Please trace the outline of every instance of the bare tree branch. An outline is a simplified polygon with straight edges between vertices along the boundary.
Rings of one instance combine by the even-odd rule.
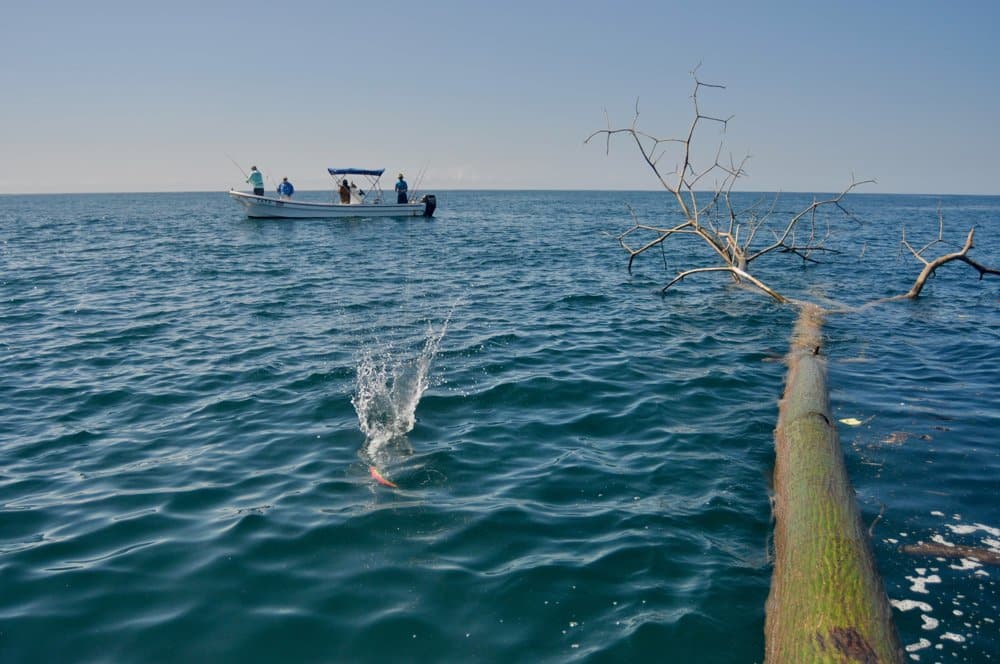
[[[917,298],[922,290],[928,278],[933,275],[938,268],[950,262],[958,260],[964,262],[977,270],[980,276],[980,280],[987,274],[1000,275],[1000,270],[981,265],[966,255],[973,248],[973,244],[975,228],[970,229],[963,247],[960,251],[942,255],[929,262],[922,254],[926,249],[942,240],[943,230],[942,224],[938,239],[926,245],[919,251],[914,250],[905,239],[903,241],[917,259],[923,262],[924,266],[910,290],[905,294],[883,299],[878,302],[883,302]]]
[[[838,195],[826,200],[816,200],[776,230],[768,229],[774,240],[764,248],[754,248],[754,243],[764,228],[771,226],[777,200],[777,195],[768,210],[759,214],[760,202],[745,210],[736,210],[731,195],[737,180],[746,175],[747,155],[737,162],[730,154],[724,161],[725,140],[721,141],[710,164],[699,167],[695,162],[692,148],[698,128],[705,122],[720,125],[724,135],[733,116],[723,118],[702,111],[700,95],[704,89],[726,89],[721,85],[707,83],[698,78],[697,67],[691,72],[694,83],[691,98],[693,117],[683,138],[662,139],[640,130],[638,125],[639,108],[637,99],[631,125],[626,128],[613,128],[609,120],[607,128],[593,133],[584,142],[603,136],[609,149],[611,139],[619,135],[629,136],[663,188],[673,196],[683,221],[674,227],[662,229],[639,223],[632,209],[633,226],[618,237],[620,245],[629,255],[628,267],[630,274],[636,257],[657,246],[665,257],[664,244],[676,235],[696,235],[722,263],[713,269],[699,268],[682,272],[664,288],[664,292],[690,274],[708,271],[728,272],[736,282],[747,281],[780,302],[788,300],[749,272],[749,266],[753,261],[774,251],[795,254],[807,262],[818,263],[813,254],[828,251],[824,244],[833,232],[828,218],[822,228],[816,213],[823,207],[836,207],[848,218],[853,218],[842,203],[845,196],[856,188],[873,180],[858,181],[852,177],[852,184]],[[658,163],[665,156],[668,145],[676,145],[679,151],[677,167],[668,174]],[[699,206],[699,188],[713,176],[719,178],[709,200]],[[635,248],[628,242],[634,233],[645,233],[654,235]],[[809,227],[802,242],[796,239],[797,227],[805,220],[809,220]]]
[[[636,257],[658,246],[666,268],[666,243],[678,236],[696,237],[715,257],[720,264],[683,270],[661,289],[666,291],[690,275],[708,272],[727,272],[736,283],[747,282],[779,302],[790,301],[750,272],[750,267],[756,260],[775,252],[795,255],[806,263],[819,263],[817,255],[840,253],[826,245],[835,231],[830,215],[819,215],[823,208],[834,208],[850,221],[855,219],[844,203],[846,196],[862,185],[875,183],[873,179],[859,180],[852,175],[851,184],[838,194],[824,199],[818,199],[783,223],[774,218],[779,194],[774,197],[769,209],[764,210],[758,201],[745,210],[736,210],[731,195],[736,182],[746,175],[747,156],[738,162],[730,156],[724,161],[725,140],[721,141],[709,164],[696,165],[692,149],[698,128],[706,122],[720,125],[724,135],[733,116],[723,118],[702,111],[700,94],[707,89],[726,89],[721,85],[707,83],[698,78],[697,66],[691,73],[694,83],[691,98],[693,117],[683,138],[660,138],[639,129],[639,103],[637,98],[631,125],[626,128],[613,128],[608,118],[607,128],[590,134],[586,142],[603,135],[609,152],[612,138],[621,135],[630,137],[664,189],[672,195],[682,221],[668,229],[641,223],[632,209],[633,226],[616,237],[629,256],[628,267],[630,275]],[[924,265],[912,288],[905,294],[870,303],[917,298],[929,277],[940,267],[952,261],[963,261],[978,271],[981,279],[987,274],[1000,275],[997,269],[983,265],[968,257],[974,234],[971,230],[964,246],[960,251],[929,259],[926,252],[944,240],[944,220],[939,206],[938,212],[939,230],[937,238],[917,249],[907,238],[904,227],[900,244]],[[659,164],[672,144],[679,150],[677,167],[667,173]],[[719,177],[715,187],[706,200],[698,188],[714,176]],[[760,247],[754,243],[762,236],[771,236],[770,243]],[[633,236],[642,238],[641,244],[633,246]]]
[[[710,272],[728,272],[752,284],[777,301],[781,303],[785,303],[789,301],[788,299],[748,273],[734,266],[715,266],[713,267],[707,267],[690,269],[682,272],[676,276],[673,280],[663,287],[662,291],[664,292],[672,286],[691,274]]]
[[[818,208],[831,205],[835,206],[847,216],[853,218],[851,214],[842,204],[843,198],[854,189],[862,185],[875,183],[874,179],[860,181],[855,181],[838,195],[832,198],[820,201],[815,201],[808,207],[797,214],[789,221],[782,234],[769,246],[754,253],[747,259],[748,263],[777,249],[794,249],[794,242],[789,245],[789,237],[794,231],[799,222],[807,215],[814,215]]]

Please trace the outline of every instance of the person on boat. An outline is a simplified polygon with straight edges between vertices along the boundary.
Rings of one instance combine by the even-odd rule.
[[[395,189],[397,193],[397,204],[404,204],[408,202],[408,195],[407,197],[408,186],[401,172],[398,177],[398,181],[395,185]]]
[[[258,170],[256,166],[252,166],[251,171],[246,180],[246,182],[252,185],[254,195],[263,196],[265,192],[264,185],[264,179],[262,173]]]
[[[350,204],[351,200],[351,191],[347,179],[344,179],[341,183],[338,190],[341,204]]]
[[[294,188],[291,182],[289,182],[287,177],[284,177],[282,182],[279,185],[277,191],[280,197],[287,198],[291,198],[294,193]]]

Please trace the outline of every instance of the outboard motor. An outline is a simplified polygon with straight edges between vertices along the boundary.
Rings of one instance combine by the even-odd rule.
[[[421,198],[421,202],[425,203],[425,208],[423,216],[428,217],[432,217],[436,207],[436,196],[432,194],[426,194]]]

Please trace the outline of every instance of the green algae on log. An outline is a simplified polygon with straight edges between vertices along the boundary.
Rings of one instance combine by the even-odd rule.
[[[903,661],[903,652],[893,623],[891,609],[880,578],[847,474],[836,428],[830,413],[826,381],[826,362],[821,354],[823,314],[817,307],[807,306],[802,310],[794,332],[788,360],[788,375],[775,435],[776,459],[774,475],[774,569],[766,610],[766,661],[770,664],[816,662],[873,664]]]

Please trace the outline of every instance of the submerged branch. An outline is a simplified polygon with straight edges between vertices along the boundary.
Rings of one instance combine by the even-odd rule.
[[[915,251],[904,239],[903,241],[915,256],[925,264],[910,290],[904,294],[882,299],[876,302],[885,302],[917,298],[924,287],[927,279],[933,275],[938,268],[950,262],[958,260],[971,266],[979,272],[980,280],[987,274],[1000,275],[1000,270],[982,265],[967,256],[968,252],[973,248],[973,244],[975,228],[969,230],[969,232],[961,250],[940,256],[930,261],[922,256],[922,252],[941,239],[928,244],[919,252]]]
[[[765,293],[780,303],[787,303],[789,300],[749,273],[734,266],[719,266],[696,268],[684,271],[679,274],[665,286],[660,291],[665,293],[672,285],[683,280],[687,276],[698,273],[715,272],[728,272],[732,274],[737,281],[744,280],[752,284]]]
[[[920,542],[922,543],[901,546],[900,551],[907,554],[937,557],[972,559],[984,564],[1000,566],[1000,553],[989,549],[958,545]]]

